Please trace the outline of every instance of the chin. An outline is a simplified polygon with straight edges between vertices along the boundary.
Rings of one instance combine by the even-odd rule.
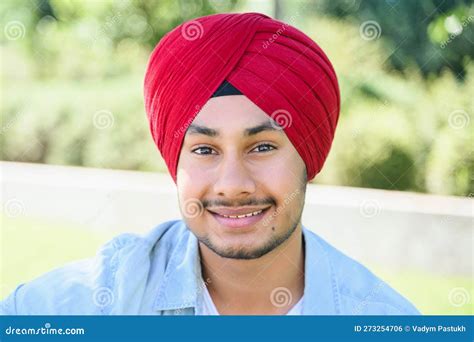
[[[224,258],[237,259],[256,259],[265,255],[270,252],[278,246],[273,239],[267,239],[268,241],[257,243],[255,242],[263,240],[255,237],[242,241],[242,238],[233,238],[217,241],[211,238],[211,240],[207,237],[198,239],[212,251],[216,254]]]

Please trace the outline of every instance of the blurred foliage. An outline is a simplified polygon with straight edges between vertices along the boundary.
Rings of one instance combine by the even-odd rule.
[[[387,50],[383,38],[368,41],[360,38],[360,27],[344,19],[335,19],[328,17],[313,17],[305,15],[298,26],[316,40],[328,54],[338,74],[341,90],[341,114],[333,146],[325,166],[315,181],[320,183],[346,185],[395,190],[404,190],[465,196],[472,196],[474,192],[474,171],[473,162],[474,133],[472,129],[474,100],[474,66],[471,56],[465,56],[465,74],[462,79],[446,66],[437,76],[426,77],[416,65],[411,65],[401,72],[388,67],[385,62],[392,55],[392,50]],[[288,20],[297,19],[299,14],[307,11],[300,8],[296,15],[288,16]]]
[[[386,47],[393,52],[389,57],[389,61],[393,67],[400,71],[404,71],[411,63],[415,63],[425,77],[432,73],[439,74],[445,68],[451,69],[455,75],[464,76],[465,70],[464,56],[474,56],[474,46],[473,42],[474,32],[473,26],[474,18],[474,13],[472,9],[472,1],[466,0],[426,0],[422,1],[392,0],[381,1],[375,0],[346,0],[340,1],[325,0],[312,2],[313,11],[321,11],[339,18],[344,18],[356,24],[371,20],[375,21],[379,24]],[[449,49],[445,48],[449,43]]]
[[[315,179],[319,183],[415,191],[466,196],[474,194],[473,122],[474,92],[473,42],[474,6],[470,1],[429,1],[419,2],[388,0],[384,2],[351,0],[326,1],[280,1],[282,18],[311,36],[327,52],[337,71],[341,88],[342,111],[333,147],[322,173]],[[167,171],[152,141],[143,107],[142,90],[143,76],[149,53],[159,39],[172,28],[187,19],[217,12],[254,10],[253,1],[219,0],[141,1],[5,0],[0,3],[2,76],[1,114],[2,118],[0,141],[3,160],[7,160],[111,168]],[[360,29],[365,21],[376,21],[381,29],[380,36],[365,40]]]

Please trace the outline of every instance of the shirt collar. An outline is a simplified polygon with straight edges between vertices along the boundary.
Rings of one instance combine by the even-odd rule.
[[[303,235],[305,243],[305,283],[303,307],[303,315],[335,315],[340,313],[340,302],[338,284],[327,250],[317,235],[307,229],[303,225]]]
[[[159,288],[156,300],[153,307],[154,310],[176,310],[196,307],[197,296],[203,284],[197,238],[185,225],[182,221],[176,233],[181,233],[176,246],[172,246],[173,250],[164,275],[163,280]]]
[[[202,278],[200,258],[197,237],[181,222],[182,233],[172,253],[162,282],[159,288],[156,300],[153,307],[154,310],[178,310],[188,308],[196,308],[200,303],[199,295],[205,286]],[[316,235],[303,226],[302,228],[305,248],[305,284],[303,306],[303,315],[334,315],[340,313],[338,285],[330,259],[324,246]]]

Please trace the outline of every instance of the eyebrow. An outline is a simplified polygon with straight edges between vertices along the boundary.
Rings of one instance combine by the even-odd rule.
[[[267,131],[271,131],[282,132],[282,128],[280,128],[276,122],[268,121],[268,120],[254,127],[246,128],[244,131],[243,136],[248,137],[253,136],[261,132]],[[219,137],[219,131],[208,127],[195,124],[191,124],[188,128],[186,134],[200,134],[205,135],[211,137]]]

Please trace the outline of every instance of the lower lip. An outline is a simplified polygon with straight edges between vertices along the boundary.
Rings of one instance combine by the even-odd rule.
[[[211,212],[210,213],[220,224],[231,228],[241,228],[249,226],[254,225],[260,221],[265,215],[270,208],[268,208],[261,212],[260,214],[248,217],[240,218],[227,218]]]

